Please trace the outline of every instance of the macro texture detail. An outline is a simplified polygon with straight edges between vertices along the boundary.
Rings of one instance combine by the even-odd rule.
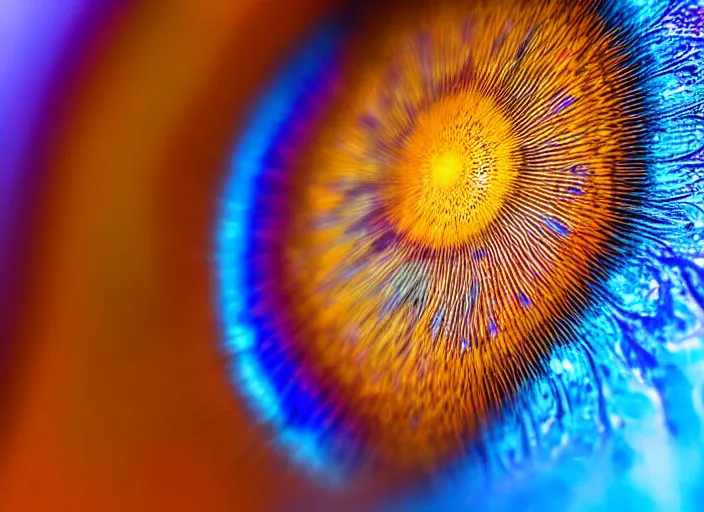
[[[625,293],[615,284],[675,229],[664,205],[674,203],[673,171],[661,171],[679,142],[700,151],[702,139],[656,144],[652,139],[666,123],[673,123],[659,138],[676,137],[671,131],[699,123],[700,94],[664,107],[661,83],[677,65],[663,60],[655,42],[666,43],[656,27],[669,26],[672,45],[686,44],[682,20],[665,23],[673,8],[664,3],[592,1],[449,1],[415,2],[403,8],[372,8],[330,41],[308,74],[262,154],[261,167],[252,170],[251,206],[244,225],[228,224],[226,255],[238,254],[245,269],[234,278],[228,266],[223,279],[241,283],[247,320],[237,325],[239,375],[268,385],[250,394],[261,405],[263,396],[276,397],[264,408],[274,424],[309,433],[305,444],[298,437],[291,445],[325,453],[333,460],[373,467],[403,475],[427,474],[463,459],[487,457],[486,445],[501,445],[502,429],[525,414],[539,414],[540,403],[529,397],[545,383],[564,409],[569,398],[554,385],[565,371],[582,371],[585,396],[601,381],[598,357],[612,357],[616,338],[606,336],[614,316],[603,312]],[[230,294],[225,307],[237,303]],[[597,389],[598,410],[604,400]]]
[[[510,400],[528,376],[537,374],[553,342],[570,337],[568,322],[577,317],[634,227],[631,213],[646,185],[645,162],[639,148],[646,128],[636,73],[602,21],[582,3],[568,8],[561,2],[520,6],[504,3],[462,5],[423,13],[422,22],[402,20],[378,34],[360,36],[375,45],[352,58],[334,86],[339,90],[323,127],[300,154],[282,162],[292,168],[279,187],[268,188],[262,209],[283,220],[281,226],[259,224],[263,237],[257,240],[261,258],[275,261],[262,274],[277,276],[261,294],[262,320],[281,319],[274,336],[283,340],[305,367],[334,394],[340,412],[388,465],[427,467],[462,449],[493,412]],[[286,204],[286,214],[276,214],[276,202]]]

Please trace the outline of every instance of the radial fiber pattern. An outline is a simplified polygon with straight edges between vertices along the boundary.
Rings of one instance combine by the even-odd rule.
[[[253,351],[288,409],[288,423],[316,422],[334,453],[361,456],[363,461],[403,474],[426,472],[464,454],[528,381],[544,372],[553,347],[573,342],[580,316],[603,292],[603,283],[634,243],[649,179],[645,139],[650,124],[641,63],[633,58],[634,41],[606,2],[524,1],[470,1],[416,2],[412,7],[385,12],[352,32],[330,68],[318,74],[318,80],[278,135],[278,142],[258,180],[247,248],[248,314],[256,329]]]

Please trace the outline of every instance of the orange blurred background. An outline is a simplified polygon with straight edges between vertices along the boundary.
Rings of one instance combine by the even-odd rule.
[[[15,338],[20,350],[11,386],[0,480],[0,511],[160,510],[328,510],[334,500],[336,510],[359,510],[374,493],[371,484],[333,496],[297,475],[270,448],[268,433],[255,429],[227,382],[225,361],[217,349],[219,326],[214,302],[213,237],[218,198],[239,124],[252,99],[305,32],[332,7],[333,0],[180,0],[169,2],[146,0],[127,4],[93,44],[67,89],[55,121],[43,130],[40,200],[36,201],[29,258],[21,273],[22,299]]]

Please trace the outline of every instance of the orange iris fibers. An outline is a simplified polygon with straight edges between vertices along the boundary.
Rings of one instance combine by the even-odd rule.
[[[590,298],[590,287],[613,251],[621,226],[626,225],[630,199],[643,181],[646,170],[627,153],[643,136],[635,100],[635,75],[617,41],[601,21],[592,2],[453,2],[406,11],[360,34],[361,44],[343,73],[340,100],[300,162],[286,231],[281,279],[287,294],[291,324],[296,326],[292,342],[303,363],[332,388],[381,465],[402,471],[427,470],[461,452],[492,416],[532,376],[540,372],[546,356]]]

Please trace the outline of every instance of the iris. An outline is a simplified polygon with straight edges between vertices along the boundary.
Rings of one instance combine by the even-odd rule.
[[[370,8],[325,25],[295,57],[252,114],[250,126],[238,141],[219,226],[219,271],[225,350],[231,355],[234,389],[246,396],[259,420],[273,427],[281,448],[304,469],[332,484],[345,485],[362,471],[378,472],[398,480],[433,480],[440,503],[460,488],[466,498],[513,508],[526,494],[548,489],[567,500],[581,492],[564,484],[575,478],[602,488],[594,476],[606,459],[633,489],[658,484],[645,500],[670,505],[678,485],[693,493],[701,491],[681,474],[701,466],[701,448],[685,458],[676,455],[701,439],[703,251],[702,191],[704,6],[695,3],[654,1],[464,1],[416,2],[402,9]],[[634,468],[637,457],[678,461],[656,482],[644,482]]]

